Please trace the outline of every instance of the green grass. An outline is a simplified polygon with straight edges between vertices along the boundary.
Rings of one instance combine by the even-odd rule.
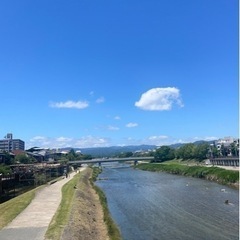
[[[60,205],[50,224],[46,234],[45,238],[49,240],[55,240],[60,239],[64,229],[68,222],[73,201],[75,191],[74,186],[78,184],[78,188],[79,187],[85,187],[78,183],[81,177],[85,177],[81,174],[77,174],[74,178],[63,186],[62,191],[62,200]],[[116,225],[112,219],[108,210],[107,204],[107,200],[103,192],[97,187],[93,184],[93,180],[96,181],[98,174],[102,171],[98,168],[93,168],[92,176],[91,179],[91,183],[93,187],[99,196],[100,201],[103,208],[104,216],[104,220],[106,224],[108,229],[108,233],[111,240],[121,240],[120,233]]]
[[[164,164],[162,163],[148,163],[144,164],[140,164],[135,167],[142,170],[155,171],[162,171],[174,174],[176,174],[194,177],[203,178],[209,180],[215,181],[219,183],[227,185],[238,188],[239,176],[239,172],[237,171],[226,170],[221,168],[215,167],[194,166],[190,166],[177,163]]]
[[[110,214],[107,203],[107,199],[104,193],[100,188],[95,185],[94,185],[93,181],[96,181],[98,174],[102,171],[98,168],[93,168],[91,183],[93,187],[97,193],[99,197],[103,209],[104,217],[104,221],[106,224],[108,230],[108,234],[111,240],[122,240],[120,232],[116,224],[113,220]]]
[[[9,223],[19,214],[29,205],[34,197],[36,192],[39,188],[37,188],[32,190],[18,196],[8,201],[1,204],[0,205],[0,229],[1,229],[7,225]]]
[[[45,235],[45,238],[50,240],[55,240],[60,239],[61,236],[64,228],[67,224],[70,216],[70,212],[75,193],[75,189],[74,186],[78,183],[80,176],[80,174],[76,174],[73,178],[73,179],[66,183],[62,188],[62,199],[59,207],[51,222]]]

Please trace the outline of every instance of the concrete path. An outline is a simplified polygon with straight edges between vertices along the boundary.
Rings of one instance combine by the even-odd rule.
[[[33,200],[25,210],[16,217],[13,221],[0,231],[0,240],[44,240],[44,236],[51,221],[51,220],[55,213],[61,201],[62,196],[61,191],[62,186],[70,180],[71,180],[75,173],[71,173],[69,177],[61,180],[51,185],[48,185],[42,189],[38,192]]]

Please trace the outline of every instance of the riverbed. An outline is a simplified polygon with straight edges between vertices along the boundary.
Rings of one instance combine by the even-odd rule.
[[[159,173],[136,170],[125,164],[114,163],[110,164],[103,164],[103,172],[99,175],[99,179],[96,183],[105,193],[108,200],[108,206],[112,216],[119,227],[124,240],[169,240],[175,239],[192,240],[200,240],[204,239],[208,240],[235,239],[239,239],[239,196],[238,191],[215,183],[204,180],[165,173]],[[224,202],[228,200],[228,205]]]

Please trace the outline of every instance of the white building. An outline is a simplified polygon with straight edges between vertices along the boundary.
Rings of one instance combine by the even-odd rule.
[[[230,146],[233,142],[235,145],[235,146],[239,148],[239,139],[231,137],[225,137],[221,139],[217,139],[219,140],[215,141],[215,145],[219,151],[220,149],[221,151],[222,146],[226,147],[226,148]],[[229,148],[230,152],[229,150],[229,156],[233,155],[231,154],[231,150]]]

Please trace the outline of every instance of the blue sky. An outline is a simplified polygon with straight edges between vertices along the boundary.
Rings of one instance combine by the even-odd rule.
[[[25,141],[27,148],[34,146],[45,147],[92,147],[122,145],[154,144],[158,145],[214,139],[229,136],[238,137],[238,0],[232,0],[131,0],[99,1],[93,0],[49,1],[3,0],[0,4],[0,79],[1,99],[0,134],[2,138],[9,132],[13,133],[14,138],[19,138]]]

